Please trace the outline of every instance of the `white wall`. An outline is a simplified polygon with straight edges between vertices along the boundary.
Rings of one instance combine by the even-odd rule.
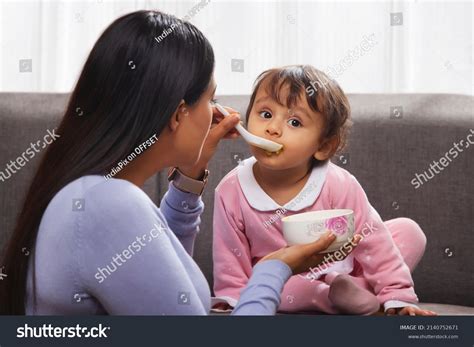
[[[473,57],[472,28],[473,6],[471,1],[461,2],[386,1],[380,2],[307,2],[285,1],[275,2],[235,1],[231,2],[211,0],[191,21],[204,32],[213,45],[216,56],[216,78],[218,85],[218,94],[248,94],[256,76],[267,68],[290,64],[311,64],[328,72],[334,71],[345,58],[347,65],[335,76],[347,93],[363,93],[450,93],[473,94]],[[198,1],[97,1],[4,1],[0,3],[0,91],[68,92],[72,89],[90,49],[101,32],[117,17],[128,12],[141,9],[159,9],[182,18]],[[363,56],[350,58],[350,51],[373,42]],[[243,72],[232,70],[231,59],[243,59]],[[31,59],[31,72],[20,72],[21,59]],[[398,25],[391,25],[391,13],[402,13],[403,19],[397,14],[393,19]],[[28,62],[23,62],[23,67],[29,71]]]

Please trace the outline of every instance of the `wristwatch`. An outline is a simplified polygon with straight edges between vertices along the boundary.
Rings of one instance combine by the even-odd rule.
[[[174,167],[169,169],[168,176],[168,181],[173,181],[173,185],[180,190],[186,192],[192,193],[197,195],[201,195],[208,181],[209,172],[210,171],[206,169],[200,179],[194,179],[183,174],[178,168]]]

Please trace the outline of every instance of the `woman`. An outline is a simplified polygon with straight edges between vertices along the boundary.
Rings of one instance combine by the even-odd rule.
[[[214,59],[212,46],[197,28],[172,16],[153,11],[138,11],[119,18],[108,27],[92,49],[70,99],[66,112],[57,132],[60,138],[50,145],[33,179],[3,261],[8,278],[0,288],[0,311],[4,314],[207,314],[210,308],[210,289],[202,273],[191,257],[203,207],[200,195],[207,179],[207,165],[220,139],[237,135],[231,130],[239,121],[238,114],[224,119],[215,115],[211,103],[216,87],[213,77]],[[270,254],[255,266],[253,275],[233,314],[274,314],[278,306],[283,285],[292,274],[303,272],[323,261],[317,253],[328,247],[335,237],[329,235],[320,241],[309,245],[289,247]],[[171,182],[159,209],[140,188],[146,180],[167,167],[175,168],[170,176]],[[34,250],[28,259],[20,250],[24,247]],[[172,29],[171,33],[158,42],[155,38]]]

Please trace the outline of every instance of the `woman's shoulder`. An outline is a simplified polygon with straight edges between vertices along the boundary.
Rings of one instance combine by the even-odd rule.
[[[114,243],[118,245],[134,238],[135,236],[145,234],[150,230],[158,227],[160,231],[168,229],[168,223],[159,209],[143,190],[129,181],[118,179],[106,179],[101,176],[83,176],[64,188],[60,200],[67,200],[81,201],[76,206],[73,205],[72,211],[61,211],[65,214],[58,216],[66,221],[73,231],[70,236],[75,244],[87,245],[92,248],[98,249]]]
[[[82,216],[88,218],[97,215],[104,219],[113,216],[126,216],[141,215],[148,210],[156,215],[158,208],[143,190],[130,182],[120,179],[107,179],[102,176],[96,175],[90,175],[88,176],[83,176],[71,182],[61,189],[54,197],[48,206],[45,212],[45,217],[64,219],[72,214],[74,216]]]
[[[116,205],[116,204],[125,203],[128,205],[132,203],[144,202],[145,203],[153,203],[152,201],[144,191],[134,184],[126,180],[113,178],[111,179],[106,179],[101,176],[101,180],[90,186],[85,188],[84,194],[85,198],[93,199],[94,201],[108,203]],[[87,180],[87,177],[82,178]]]
[[[144,220],[149,219],[155,220],[157,219],[164,220],[161,215],[159,209],[146,193],[136,185],[128,181],[121,179],[103,179],[102,181],[86,189],[83,196],[86,210],[85,216],[90,217],[94,216],[96,219],[106,221],[112,219],[118,222],[122,220],[127,220],[139,224]]]

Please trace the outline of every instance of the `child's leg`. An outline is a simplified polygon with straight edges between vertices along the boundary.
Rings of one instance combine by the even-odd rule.
[[[397,218],[383,222],[391,234],[395,244],[401,253],[403,259],[412,273],[416,266],[421,259],[424,253],[426,244],[426,237],[417,223],[408,218]],[[354,270],[350,274],[354,282],[358,284],[359,286],[368,290],[372,290],[372,288],[363,276],[363,271],[359,264],[355,262]],[[335,275],[333,274],[328,274],[326,282],[331,282]]]
[[[326,275],[324,280],[330,287],[328,296],[330,301],[340,313],[358,315],[368,315],[376,313],[380,308],[380,304],[372,289],[363,276],[357,277],[345,274],[340,274],[336,272],[331,272]]]
[[[409,218],[397,218],[384,222],[391,234],[391,235],[405,262],[412,273],[413,271],[421,259],[424,253],[426,245],[426,237],[418,224]]]
[[[417,223],[410,219],[406,218],[398,218],[384,222],[391,234],[395,244],[399,250],[403,259],[412,273],[424,253],[426,244],[426,238],[423,232]],[[359,264],[355,263],[354,271],[349,275],[339,276],[339,273],[330,273],[325,276],[325,281],[332,286],[333,281],[339,287],[331,291],[329,298],[336,304],[339,309],[346,304],[350,306],[351,302],[346,302],[343,298],[339,298],[345,287],[352,288],[353,296],[358,296],[360,302],[366,302],[371,306],[372,300],[365,290],[369,291],[373,293],[373,289],[363,276],[363,272]],[[352,282],[356,286],[350,285],[350,282]],[[338,282],[334,281],[338,277]]]
[[[290,278],[285,285],[281,295],[281,302],[279,307],[279,311],[286,312],[293,312],[316,311],[332,314],[336,314],[337,312],[328,298],[329,289],[329,285],[322,281],[308,279],[297,275]]]

